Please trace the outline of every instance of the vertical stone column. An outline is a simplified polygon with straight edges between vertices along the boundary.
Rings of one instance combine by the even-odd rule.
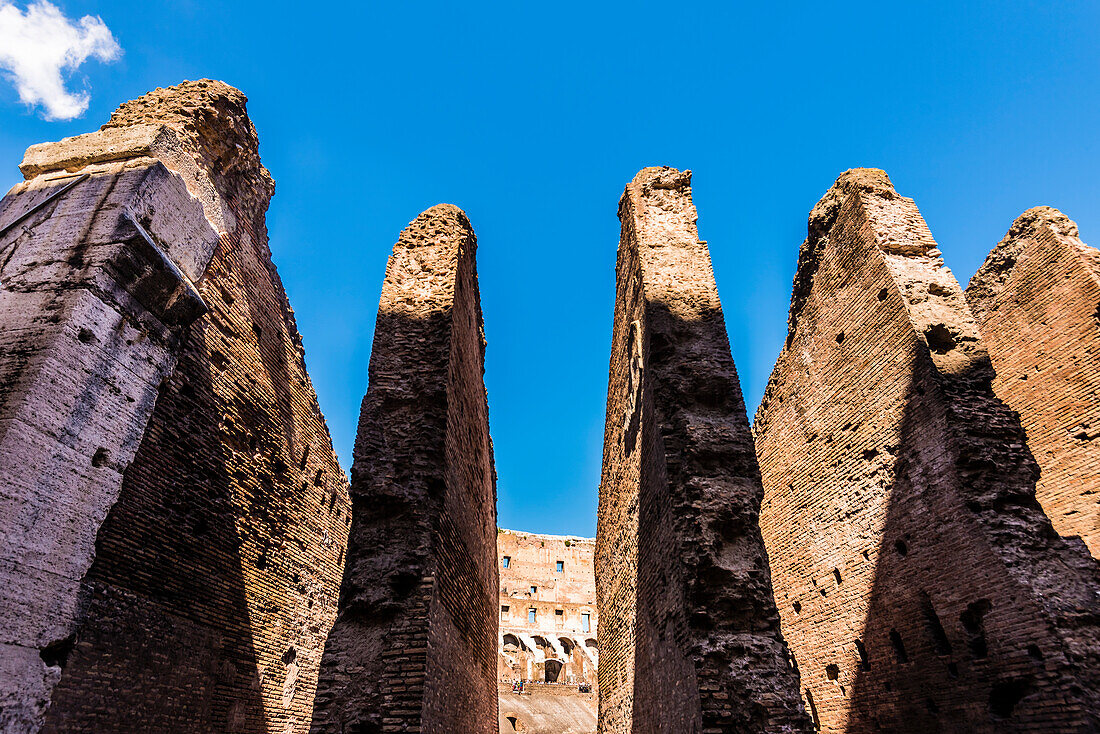
[[[313,732],[404,732],[489,734],[497,731],[497,597],[495,476],[483,376],[484,339],[475,261],[476,239],[466,215],[454,206],[438,205],[424,212],[402,232],[389,260],[381,298],[352,471],[353,520],[338,619],[327,642],[313,721]]]
[[[729,346],[706,243],[698,239],[689,173],[667,168],[644,168],[626,188],[618,208],[622,227],[616,274],[617,286],[595,560],[599,619],[600,734],[809,731],[799,700],[797,675],[788,665],[758,523],[762,487],[741,392]]]
[[[13,188],[0,204],[0,607],[6,621],[0,636],[0,731],[38,732],[83,614],[82,583],[94,559],[97,532],[122,488],[123,474],[136,453],[162,382],[175,366],[182,332],[207,309],[192,283],[201,278],[219,239],[181,179],[152,158],[138,155],[121,161],[45,173]]]
[[[1098,726],[1100,572],[1083,548],[1069,546],[1054,531],[1034,497],[1037,470],[1016,415],[993,394],[990,361],[962,293],[913,201],[897,194],[884,171],[860,168],[843,174],[812,211],[795,278],[787,339],[753,425],[765,489],[761,520],[786,639],[797,662],[812,716],[824,732],[1080,732]]]
[[[31,225],[0,275],[5,299],[23,299],[13,308],[2,307],[4,333],[26,342],[4,356],[4,401],[17,416],[56,415],[32,432],[8,433],[29,447],[21,453],[1,452],[6,490],[26,482],[0,520],[34,543],[34,563],[16,567],[14,576],[41,593],[43,613],[33,608],[25,616],[48,625],[22,643],[48,676],[47,698],[17,731],[305,732],[308,728],[324,636],[333,621],[348,522],[347,481],[339,466],[305,369],[300,337],[268,249],[264,216],[274,185],[259,161],[257,135],[246,113],[244,94],[219,82],[199,81],[157,91],[121,106],[100,132],[30,148],[21,167],[27,178],[3,213],[17,216],[72,173],[80,183],[11,231]],[[8,615],[24,615],[24,598],[3,600]],[[114,282],[150,313],[129,306]],[[60,538],[55,551],[35,538]],[[45,329],[41,337],[24,329],[23,322]]]
[[[997,372],[993,385],[996,394],[1019,414],[1031,449],[1042,472],[1036,486],[1037,498],[1060,535],[1082,539],[1094,557],[1100,556],[1100,252],[1080,241],[1076,224],[1052,207],[1038,207],[1021,214],[972,279],[965,293]]]

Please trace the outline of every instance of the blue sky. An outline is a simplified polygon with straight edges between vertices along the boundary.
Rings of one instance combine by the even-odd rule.
[[[1020,212],[1039,203],[1057,206],[1080,224],[1084,240],[1100,243],[1100,37],[1100,4],[1092,2],[868,3],[629,3],[227,2],[178,0],[168,3],[63,0],[55,4],[69,17],[100,16],[122,49],[115,62],[92,58],[68,78],[68,89],[91,95],[87,113],[70,121],[47,121],[42,107],[22,104],[10,79],[0,81],[0,187],[18,182],[17,165],[27,145],[96,129],[118,103],[184,79],[219,78],[244,90],[277,191],[268,216],[271,246],[305,341],[308,366],[342,463],[349,466],[386,258],[400,230],[423,209],[444,200],[465,208],[478,234],[481,289],[488,341],[486,376],[497,465],[500,525],[529,531],[594,535],[618,236],[617,201],[624,184],[644,165],[692,168],[701,236],[709,242],[735,359],[751,414],[755,410],[784,337],[791,283],[808,211],[842,170],[860,165],[885,168],[902,194],[915,198],[954,273],[964,284]]]

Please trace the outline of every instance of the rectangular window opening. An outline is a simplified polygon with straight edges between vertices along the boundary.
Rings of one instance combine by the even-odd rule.
[[[502,564],[503,568],[509,568],[510,566],[510,560],[511,560],[510,556],[503,556],[502,560]]]
[[[536,623],[536,608],[530,608],[528,618],[529,623]]]
[[[555,611],[555,615],[558,616],[563,616],[564,614],[564,610],[558,609],[556,610]]]
[[[588,633],[590,630],[590,613],[581,613],[582,632]]]
[[[534,585],[530,586],[530,594],[533,595],[537,593],[537,589],[538,587]]]
[[[556,572],[559,573],[563,573],[564,571],[564,561],[560,560],[556,562]]]
[[[509,616],[510,608],[508,605],[502,605],[501,608],[501,617],[505,617]]]

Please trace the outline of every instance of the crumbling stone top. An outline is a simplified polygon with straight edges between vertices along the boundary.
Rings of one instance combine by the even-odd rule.
[[[458,207],[452,204],[442,203],[433,206],[424,211],[401,232],[396,247],[413,248],[433,246],[453,237],[465,237],[465,231],[471,227],[466,214]]]
[[[261,204],[263,209],[274,192],[274,183],[269,173],[260,162],[257,133],[246,111],[247,97],[239,90],[221,81],[204,79],[184,82],[175,86],[156,89],[143,96],[120,105],[101,130],[147,124],[164,124],[177,130],[197,155],[199,164],[208,171],[222,192],[246,205]]]
[[[828,241],[827,237],[843,205],[851,196],[864,193],[890,200],[898,196],[890,179],[884,170],[872,168],[854,168],[841,173],[832,186],[813,208],[809,214],[807,236],[800,248],[792,296],[792,305],[788,321],[788,341],[793,335],[796,323],[808,296],[820,258]]]
[[[969,306],[979,320],[983,320],[1009,279],[1013,269],[1026,246],[1029,242],[1038,240],[1040,231],[1047,230],[1061,238],[1077,239],[1079,234],[1077,225],[1057,209],[1049,206],[1039,206],[1027,210],[1016,219],[1003,239],[996,245],[968,284],[966,294]]]

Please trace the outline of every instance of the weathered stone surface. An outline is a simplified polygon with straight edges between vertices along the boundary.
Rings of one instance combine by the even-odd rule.
[[[617,286],[595,564],[600,618],[600,733],[809,731],[809,723],[798,700],[798,676],[788,665],[757,518],[762,489],[751,437],[705,242],[699,241],[688,173],[666,168],[646,168],[626,187],[619,210],[622,229],[617,268]]]
[[[424,212],[402,232],[389,261],[381,298],[352,471],[353,520],[338,619],[327,642],[313,720],[313,732],[402,732],[489,734],[497,729],[496,643],[497,599],[495,475],[483,377],[484,340],[475,260],[476,238],[464,213],[452,205],[439,205]]]
[[[18,628],[20,657],[3,655],[3,686],[6,731],[300,732],[307,730],[324,636],[333,619],[349,516],[345,481],[305,370],[300,338],[267,247],[264,212],[272,190],[240,92],[218,82],[200,81],[164,90],[119,108],[108,130],[30,149],[22,169],[30,179],[4,201],[0,225],[25,211],[62,181],[79,179],[77,186],[10,232],[19,244],[0,274],[0,339],[16,346],[0,350],[1,441],[18,449],[0,452],[4,546],[21,556],[4,592],[25,587],[42,597],[42,609],[26,606],[27,593],[0,596],[7,617],[30,620]],[[23,663],[36,663],[45,683],[32,700],[7,684]]]
[[[597,646],[598,617],[595,594],[594,563],[595,539],[530,533],[501,529],[496,542],[500,581],[499,596],[499,681],[508,684],[517,681],[535,681],[576,686],[586,684],[594,691],[597,686],[598,651]]]
[[[971,280],[965,294],[998,375],[992,384],[997,395],[1019,414],[1029,445],[1041,470],[1035,494],[1056,529],[1062,536],[1082,538],[1094,557],[1100,556],[1100,252],[1079,240],[1076,224],[1052,207],[1036,207],[1020,216]]]
[[[1034,497],[1037,472],[1017,416],[992,393],[993,370],[964,297],[912,200],[899,196],[883,171],[860,169],[844,173],[812,212],[795,279],[788,335],[753,428],[765,487],[761,520],[785,634],[800,671],[810,711],[823,732],[1085,732],[1100,727],[1099,572],[1093,558],[1057,536]]]
[[[0,731],[38,732],[82,610],[81,582],[94,559],[97,529],[120,493],[123,472],[135,455],[161,383],[175,365],[182,331],[206,309],[182,268],[201,277],[219,239],[178,177],[150,158],[83,168],[80,175],[42,175],[13,188],[0,204],[0,605],[6,620],[0,639]]]

